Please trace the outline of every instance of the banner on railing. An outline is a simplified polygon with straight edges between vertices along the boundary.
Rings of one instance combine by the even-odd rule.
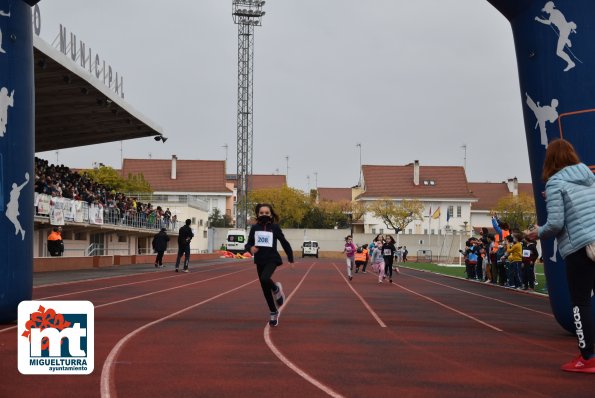
[[[103,213],[103,206],[99,204],[100,205],[94,204],[90,204],[89,207],[89,223],[92,224],[102,225],[104,224]]]
[[[64,213],[62,209],[56,207],[52,207],[50,211],[50,224],[52,225],[56,225],[61,226],[65,224],[64,215]]]
[[[51,196],[43,194],[36,194],[36,199],[37,213],[41,215],[49,215],[50,213],[50,208]]]
[[[78,201],[73,201],[73,205],[74,221],[77,222],[82,223],[84,219],[84,202]]]

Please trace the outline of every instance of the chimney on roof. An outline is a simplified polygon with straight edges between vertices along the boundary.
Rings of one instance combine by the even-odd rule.
[[[518,196],[518,181],[517,177],[512,178],[514,179],[508,179],[507,182],[507,186],[509,191],[514,197]]]
[[[174,181],[177,177],[177,157],[176,155],[172,155],[171,175],[171,179],[174,179]]]
[[[415,186],[419,185],[419,179],[420,175],[419,168],[419,161],[417,160],[415,160],[413,166],[413,182]]]

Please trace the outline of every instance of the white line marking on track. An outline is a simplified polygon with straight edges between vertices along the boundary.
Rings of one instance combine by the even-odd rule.
[[[230,293],[234,292],[249,285],[258,281],[258,278],[249,282],[219,294],[166,316],[139,327],[118,341],[118,343],[113,347],[105,361],[101,372],[100,389],[100,393],[102,398],[117,397],[115,386],[114,366],[121,350],[126,343],[136,335],[142,331],[165,320],[172,318],[185,312],[212,301]]]
[[[483,295],[462,289],[453,287],[448,285],[433,281],[413,275],[408,274],[404,276],[419,279],[434,284],[445,287],[479,297],[488,299],[505,304],[515,307],[547,316],[553,318],[554,316],[553,314],[540,311],[532,309],[531,308],[512,303],[507,301]]]
[[[92,289],[85,290],[67,293],[62,294],[58,295],[45,297],[41,298],[37,298],[34,300],[46,300],[54,298],[68,296],[83,293],[105,290],[124,286],[128,286],[137,284],[141,284],[156,281],[162,281],[167,279],[176,278],[180,277],[179,273],[174,275],[144,280],[140,281],[121,284]],[[214,268],[212,269],[202,270],[191,273],[196,274],[210,272],[221,268]],[[137,275],[142,275],[141,273]]]
[[[387,327],[386,325],[369,305],[365,299],[354,289],[352,284],[348,282],[335,263],[333,263],[333,265],[347,284],[352,291],[357,296],[364,306],[377,322],[381,327],[385,328]]]
[[[104,307],[129,301],[136,299],[145,297],[164,292],[202,283],[213,280],[243,272],[249,271],[248,269],[244,269],[239,271],[233,272],[202,280],[181,285],[176,286],[169,288],[156,291],[136,296],[130,297],[120,300],[97,305],[93,306],[96,309]],[[10,330],[16,329],[17,325],[0,330],[0,333]]]
[[[270,327],[268,322],[264,329],[264,339],[267,345],[271,350],[279,359],[280,361],[304,379],[330,396],[336,398],[343,398],[343,396],[311,376],[288,359],[286,358],[274,344],[270,336]],[[291,299],[296,293],[316,263],[313,263],[292,292],[287,298],[282,308],[284,310]]]
[[[481,324],[496,331],[503,332],[503,329],[498,328],[486,322],[482,321],[477,318],[473,317],[473,316],[458,310],[445,304],[431,298],[420,293],[418,293],[403,286],[395,283],[392,284],[412,294],[416,295],[425,299],[441,306],[447,309]]]
[[[39,285],[37,286],[33,286],[33,289],[44,288],[49,287],[66,285],[78,283],[83,283],[104,280],[118,278],[122,278],[133,277],[139,275],[153,274],[156,272],[152,270],[152,271],[137,273],[121,275],[117,275],[98,278],[93,278],[78,280],[69,281],[50,284]],[[230,262],[216,262],[214,263],[202,265],[202,267],[208,267],[213,265],[228,264]],[[169,272],[169,269],[165,269],[157,272]]]

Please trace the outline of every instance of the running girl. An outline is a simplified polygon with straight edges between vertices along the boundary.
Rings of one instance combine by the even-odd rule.
[[[389,278],[389,283],[393,282],[392,280],[393,268],[392,268],[395,252],[396,251],[395,244],[396,243],[392,236],[388,235],[386,238],[386,241],[382,247],[382,252],[384,259],[385,264],[384,267],[384,272]]]
[[[372,253],[371,262],[373,271],[378,272],[378,284],[382,284],[385,277],[385,267],[384,258],[382,252],[382,241],[374,241],[374,248]]]
[[[281,283],[272,281],[272,276],[278,266],[282,265],[282,260],[277,250],[277,241],[280,242],[287,256],[289,263],[294,263],[293,252],[289,242],[286,239],[280,227],[276,222],[278,222],[278,217],[270,204],[257,204],[255,208],[255,213],[257,217],[257,223],[252,226],[249,235],[247,243],[245,246],[246,250],[253,254],[262,290],[270,311],[270,316],[269,325],[274,327],[278,325],[279,309],[285,301],[285,297]]]
[[[352,240],[352,236],[350,235],[345,238],[345,244],[343,252],[346,254],[346,259],[347,271],[348,277],[351,282],[352,278],[352,271],[355,266],[355,254],[357,249]]]

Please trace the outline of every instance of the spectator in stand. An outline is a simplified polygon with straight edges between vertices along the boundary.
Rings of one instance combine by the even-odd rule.
[[[190,251],[190,243],[194,235],[190,227],[191,223],[191,219],[187,219],[184,226],[179,229],[178,242],[178,252],[175,267],[175,272],[179,272],[179,266],[182,255],[185,255],[183,270],[183,272],[189,272],[188,265],[189,267]]]
[[[168,243],[170,239],[166,232],[166,228],[161,228],[159,233],[155,235],[152,241],[152,245],[153,249],[157,254],[155,261],[155,267],[164,268],[163,261],[163,256],[167,248]]]
[[[59,227],[53,227],[51,232],[48,236],[47,241],[47,245],[48,251],[51,256],[62,256],[64,249],[63,238],[62,240],[61,232]]]

